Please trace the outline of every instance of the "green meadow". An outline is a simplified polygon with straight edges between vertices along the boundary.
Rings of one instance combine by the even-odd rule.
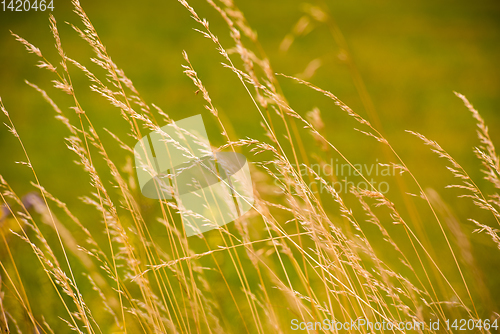
[[[52,10],[12,11],[0,2],[0,91],[1,105],[0,156],[0,329],[6,333],[343,333],[347,329],[327,327],[323,324],[358,321],[393,324],[386,328],[352,327],[350,332],[497,333],[500,320],[500,234],[500,159],[495,148],[500,142],[500,4],[492,0],[403,3],[391,0],[364,1],[219,1],[105,2],[54,0]],[[212,151],[243,153],[249,163],[254,201],[251,211],[228,224],[217,226],[205,233],[187,238],[180,202],[147,198],[140,192],[133,149],[140,138],[166,125],[201,113]],[[399,329],[398,323],[424,322],[423,328]],[[439,320],[439,329],[428,325]]]

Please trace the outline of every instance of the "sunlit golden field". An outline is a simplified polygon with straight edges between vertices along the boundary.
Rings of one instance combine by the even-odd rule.
[[[172,1],[139,3],[110,1],[105,3],[54,1],[54,11],[0,11],[0,117],[4,125],[0,132],[0,329],[6,333],[369,333],[499,333],[500,261],[500,159],[495,147],[499,144],[500,66],[500,5],[493,1],[402,4],[395,1],[349,2],[315,1]],[[246,159],[251,177],[249,211],[225,225],[205,206],[203,221],[209,231],[192,236],[184,206],[194,201],[146,197],[137,170],[146,170],[134,149],[138,141],[154,133],[165,137],[164,127],[200,113],[211,145],[207,149],[218,154],[241,153]],[[233,191],[232,198],[223,204],[241,209],[244,204]],[[174,173],[165,178],[173,185]]]

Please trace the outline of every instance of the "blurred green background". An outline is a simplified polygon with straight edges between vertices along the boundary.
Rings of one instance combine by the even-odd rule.
[[[395,1],[330,1],[328,6],[346,40],[357,68],[366,86],[385,131],[405,160],[433,184],[447,184],[434,164],[420,158],[429,151],[402,130],[409,129],[420,132],[437,141],[463,164],[473,166],[472,174],[477,170],[470,150],[477,142],[471,117],[452,91],[464,93],[486,119],[495,141],[500,120],[498,114],[500,78],[500,4],[495,1],[426,1],[405,4]],[[201,96],[194,95],[195,88],[182,71],[182,49],[186,51],[220,111],[232,124],[238,137],[261,137],[259,117],[238,79],[228,70],[220,66],[221,59],[211,42],[193,30],[197,26],[187,12],[177,1],[142,2],[125,1],[100,3],[81,1],[112,58],[133,81],[146,101],[158,105],[175,119],[203,112]],[[70,162],[61,139],[67,132],[54,118],[52,109],[23,80],[29,80],[47,91],[57,102],[68,103],[68,99],[51,87],[52,76],[46,71],[34,67],[38,57],[29,53],[9,34],[10,29],[40,48],[45,56],[55,64],[59,62],[48,24],[48,13],[36,12],[22,13],[0,12],[0,95],[11,114],[39,173],[44,181],[58,189],[62,188],[59,175],[52,173],[55,165],[66,167],[69,175],[80,170]],[[280,51],[280,43],[304,14],[304,1],[258,1],[236,2],[258,36],[275,72],[293,75],[303,72],[311,61],[319,58],[321,65],[309,81],[334,93],[357,112],[368,117],[343,56],[345,52],[334,40],[327,25],[311,21],[309,32],[303,36],[298,36],[287,52]],[[364,150],[356,143],[360,135],[352,131],[352,122],[327,99],[285,79],[280,79],[285,94],[297,111],[302,114],[316,106],[321,109],[329,139],[354,156],[378,155]],[[55,1],[54,12],[67,54],[95,70],[96,66],[89,63],[90,49],[64,21],[80,24],[69,2]],[[84,107],[98,124],[120,133],[123,124],[115,121],[116,111],[104,103],[102,98],[90,92],[86,79],[73,67],[75,86]],[[19,187],[28,187],[24,181],[29,172],[13,162],[23,158],[18,146],[6,130],[0,133],[1,173]],[[201,17],[209,19],[212,28],[227,48],[231,47],[227,29],[217,13],[203,1],[192,1]]]
[[[443,190],[443,186],[455,182],[442,161],[417,139],[403,130],[417,131],[438,142],[464,167],[478,184],[489,189],[480,172],[480,164],[472,153],[472,147],[478,145],[473,118],[453,92],[464,93],[487,121],[493,141],[500,144],[500,1],[434,1],[404,2],[392,0],[327,1],[327,6],[349,49],[345,50],[331,34],[332,26],[313,20],[308,13],[308,4],[297,0],[275,1],[235,1],[258,36],[275,72],[293,75],[304,73],[312,61],[321,66],[307,75],[309,81],[332,92],[362,116],[369,117],[345,57],[349,52],[370,97],[387,137],[424,187],[432,187],[440,192],[445,201],[455,203],[453,208],[468,231],[473,229],[464,219],[470,217],[489,218],[466,199],[456,200],[457,190]],[[219,64],[223,60],[212,43],[192,29],[198,27],[189,14],[176,0],[163,1],[81,1],[82,5],[96,28],[112,59],[132,80],[146,102],[158,105],[175,120],[202,112],[213,145],[224,144],[214,120],[203,107],[202,97],[193,93],[197,90],[182,72],[182,51],[186,50],[195,69],[208,90],[224,121],[232,125],[232,139],[249,137],[265,140],[258,113],[237,77]],[[0,11],[0,95],[16,126],[42,184],[81,217],[96,218],[78,198],[91,190],[88,176],[72,162],[76,157],[67,150],[63,138],[69,134],[64,126],[54,118],[55,113],[39,94],[23,82],[28,80],[46,90],[57,103],[69,106],[71,99],[51,87],[52,73],[34,66],[38,60],[10,35],[10,30],[30,41],[55,65],[59,60],[49,26],[47,12],[12,13]],[[324,134],[353,162],[362,163],[387,162],[380,146],[352,129],[360,126],[321,95],[284,78],[278,78],[284,93],[294,109],[302,115],[316,107],[320,108],[325,125]],[[134,140],[126,135],[128,128],[115,109],[88,88],[88,81],[75,67],[70,67],[77,96],[103,138],[110,143],[109,153],[120,167],[126,163],[125,155],[101,128],[106,127],[132,146]],[[20,195],[31,191],[32,173],[25,167],[14,162],[25,160],[17,140],[4,128],[0,133],[0,172]],[[54,0],[54,13],[66,53],[98,73],[103,74],[89,59],[94,54],[65,21],[82,26],[68,1]],[[477,236],[476,254],[494,294],[500,296],[496,265],[500,265],[495,248],[484,236]],[[202,18],[208,18],[212,29],[227,49],[232,47],[227,28],[217,12],[203,1],[190,1]],[[309,27],[284,51],[282,43],[303,16],[309,17]],[[310,152],[317,150],[315,141],[303,131],[304,147]],[[420,215],[424,224],[432,219],[426,208]],[[70,118],[74,116],[71,110],[63,109]],[[400,194],[394,189],[395,203]],[[309,4],[325,6],[324,1]],[[408,191],[417,192],[411,184]]]

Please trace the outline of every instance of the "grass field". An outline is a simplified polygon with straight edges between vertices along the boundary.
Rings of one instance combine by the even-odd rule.
[[[500,160],[494,146],[499,143],[500,67],[500,5],[493,1],[422,2],[404,5],[395,1],[314,2],[288,1],[178,1],[154,3],[56,1],[53,12],[0,12],[0,97],[4,127],[0,132],[0,279],[0,328],[7,333],[241,333],[347,332],[499,333],[500,261]],[[133,147],[145,135],[170,123],[198,114],[202,115],[213,151],[244,153],[249,162],[255,201],[251,210],[240,219],[197,236],[187,237],[178,201],[144,198],[136,178]],[[331,324],[365,324],[348,330]]]

